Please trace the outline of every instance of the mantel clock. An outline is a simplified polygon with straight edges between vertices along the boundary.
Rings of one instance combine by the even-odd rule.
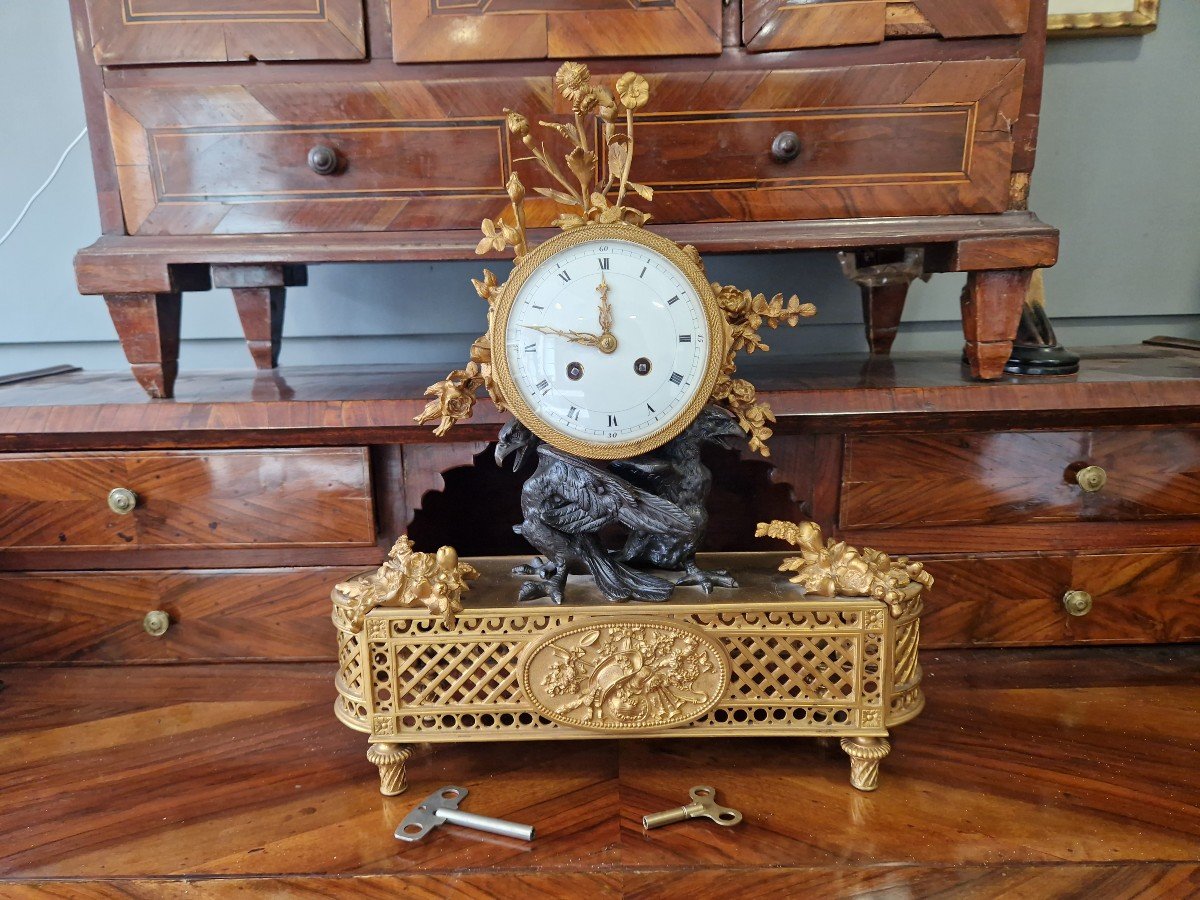
[[[766,296],[709,282],[699,253],[643,228],[651,216],[633,202],[651,202],[654,190],[630,178],[635,148],[634,113],[649,101],[648,81],[632,72],[618,78],[613,92],[593,82],[585,65],[567,62],[557,71],[555,86],[570,105],[573,122],[539,122],[553,140],[569,147],[559,163],[532,134],[530,122],[518,111],[506,110],[506,125],[544,171],[553,187],[535,187],[534,194],[560,208],[554,223],[562,232],[531,248],[526,228],[526,188],[515,171],[506,182],[510,207],[496,219],[484,219],[477,253],[514,249],[514,269],[503,285],[489,269],[474,287],[489,306],[489,329],[473,346],[469,364],[427,389],[432,399],[417,421],[436,421],[439,436],[472,413],[480,387],[515,420],[502,431],[496,460],[519,468],[527,454],[536,450],[538,466],[521,493],[524,520],[516,529],[544,555],[513,571],[534,579],[521,586],[521,601],[546,596],[561,603],[570,569],[583,567],[609,599],[667,600],[675,584],[695,584],[705,591],[737,584],[727,572],[704,572],[694,561],[707,524],[706,500],[712,477],[700,461],[700,445],[747,434],[751,450],[766,455],[774,415],[747,380],[735,377],[737,353],[768,350],[759,331],[813,316],[816,308],[796,297]],[[626,529],[625,547],[616,552],[603,546],[600,533],[615,526]],[[643,570],[683,571],[674,583]]]
[[[525,227],[525,187],[514,173],[508,181],[509,210],[483,223],[478,253],[514,249],[515,267],[502,285],[489,270],[474,286],[488,304],[489,330],[473,344],[469,364],[427,389],[432,398],[420,417],[440,434],[471,414],[480,388],[514,417],[501,431],[494,451],[500,464],[538,458],[522,487],[520,532],[542,555],[514,568],[507,559],[460,560],[452,547],[422,554],[402,535],[381,568],[335,587],[333,619],[339,634],[338,718],[371,736],[368,757],[379,769],[383,794],[401,793],[412,742],[579,739],[627,736],[836,735],[851,761],[851,782],[861,790],[874,790],[890,727],[914,717],[923,706],[917,650],[923,591],[933,584],[921,563],[825,538],[816,523],[762,522],[756,536],[787,541],[799,556],[757,553],[696,557],[707,526],[706,502],[712,479],[699,454],[704,443],[741,444],[766,456],[774,415],[736,371],[737,353],[766,350],[759,328],[793,325],[816,310],[809,304],[708,282],[699,254],[643,228],[649,216],[630,201],[651,201],[653,190],[629,179],[634,148],[633,113],[648,101],[647,82],[631,72],[617,80],[615,95],[592,82],[584,66],[567,62],[556,75],[557,88],[571,105],[574,122],[541,122],[570,146],[560,166],[534,138],[523,115],[507,110],[507,123],[555,184],[534,191],[560,207],[559,233],[530,248]],[[510,571],[527,579],[515,595],[506,585]]]

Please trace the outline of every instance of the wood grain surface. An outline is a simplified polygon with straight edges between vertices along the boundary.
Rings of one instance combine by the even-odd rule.
[[[443,369],[409,366],[359,366],[351,367],[284,367],[272,372],[198,372],[180,379],[175,402],[155,404],[123,373],[81,372],[0,387],[0,450],[179,446],[181,432],[193,446],[290,446],[391,441],[429,443],[430,430],[411,421],[425,406],[424,387],[445,375]],[[1200,356],[1187,351],[1138,346],[1084,349],[1081,374],[1063,379],[1011,378],[995,384],[978,384],[965,377],[957,354],[917,353],[882,359],[848,355],[750,367],[746,370],[781,419],[778,431],[836,433],[863,428],[889,433],[922,430],[1010,429],[1015,423],[1027,428],[1125,427],[1150,423],[1200,424]],[[456,427],[449,436],[455,441],[493,439],[504,418],[483,398],[472,421]]]
[[[1024,33],[1029,22],[1029,0],[978,0],[971,2],[956,0],[823,0],[802,4],[789,3],[784,0],[750,0],[743,4],[742,37],[748,52],[759,52],[789,49],[878,43],[891,38],[910,38],[917,35],[934,35],[946,38],[980,37]]]
[[[947,558],[920,556],[937,580],[922,622],[922,647],[1019,646],[1119,643],[1145,643],[1200,640],[1200,551],[1191,548],[1158,552],[978,554]],[[1092,609],[1084,616],[1069,616],[1063,605],[1064,594],[1073,590],[1084,591],[1092,596]]]
[[[149,548],[230,548],[248,546],[371,546],[376,539],[367,452],[363,447],[288,450],[139,451],[119,453],[13,454],[0,457],[0,548],[28,550],[53,549],[65,552],[92,549],[133,551]],[[119,487],[134,492],[137,506],[127,514],[117,514],[108,507],[108,494]]]
[[[361,738],[332,719],[332,666],[305,664],[47,669],[3,669],[5,715],[0,720],[0,875],[6,896],[161,896],[186,888],[199,897],[276,896],[284,890],[307,896],[434,896],[465,889],[477,896],[577,895],[658,897],[719,892],[863,895],[882,892],[1054,896],[1076,891],[1097,896],[1180,896],[1195,892],[1200,859],[1199,652],[1196,647],[924,653],[929,702],[922,716],[896,730],[877,793],[861,794],[848,786],[846,760],[836,745],[815,740],[594,741],[512,746],[420,747],[409,765],[410,792],[382,799]],[[391,830],[419,798],[448,782],[469,788],[465,809],[536,824],[539,837],[530,844],[445,826],[417,845],[400,845]],[[698,820],[643,834],[640,816],[679,804],[692,784],[714,784],[722,801],[744,812],[744,823],[728,831]]]
[[[493,60],[700,55],[715,55],[721,53],[721,0],[667,0],[663,2],[616,0],[479,0],[473,3],[420,0],[390,0],[394,60],[399,63],[442,62],[474,63]]]
[[[86,0],[94,62],[101,65],[251,61],[256,60],[351,60],[364,58],[366,51],[363,0],[222,0],[216,4],[209,0]]]
[[[1001,432],[968,434],[854,435],[847,438],[839,524],[844,528],[1075,521],[1128,521],[1200,517],[1200,429],[1129,430],[1114,428],[1085,431],[1037,432]],[[1104,468],[1108,481],[1097,492],[1085,492],[1076,481],[1076,472],[1089,465]]]
[[[180,290],[179,275],[207,269],[210,264],[255,264],[475,259],[473,242],[465,241],[463,230],[433,230],[418,232],[370,232],[314,236],[303,234],[157,236],[144,238],[121,235],[107,235],[75,256],[77,284],[84,294],[102,294],[119,284],[122,290],[157,291]],[[794,222],[732,222],[654,226],[652,230],[682,244],[692,244],[703,252],[745,252],[792,249],[839,249],[876,246],[925,246],[929,271],[957,271],[952,249],[962,241],[985,240],[988,252],[964,256],[963,270],[989,264],[991,255],[1004,254],[1004,266],[1050,267],[1057,260],[1058,232],[1029,212],[1011,211],[988,216],[898,217],[855,220],[835,219]],[[531,232],[531,241],[541,242],[553,234],[548,228]]]
[[[405,80],[112,88],[105,94],[129,235],[241,234],[449,229],[501,214],[509,202],[503,185],[513,170],[528,184],[539,184],[536,169],[504,126],[503,107],[516,108],[535,120],[569,113],[546,77],[497,77],[469,85],[460,78]],[[996,213],[1006,210],[1013,141],[1009,124],[1018,117],[1026,64],[1016,57],[821,68],[714,71],[707,65],[681,72],[642,67],[656,102],[639,117],[636,177],[655,189],[654,222],[663,223]],[[530,195],[524,208],[530,227],[548,226],[563,210],[554,201]],[[800,135],[801,155],[787,163],[772,159],[772,139],[783,130]],[[319,174],[308,167],[308,152],[317,145],[332,148],[342,162],[337,173]],[[545,139],[551,153],[562,149],[552,134]]]
[[[246,660],[331,660],[335,654],[330,639],[328,596],[334,584],[364,570],[362,565],[342,568],[320,567],[286,569],[89,571],[0,573],[0,658],[7,663],[144,663]],[[162,610],[170,616],[170,628],[160,637],[151,636],[143,629],[142,618],[151,610]]]

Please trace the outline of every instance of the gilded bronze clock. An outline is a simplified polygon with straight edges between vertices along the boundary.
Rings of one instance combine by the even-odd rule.
[[[658,448],[685,430],[711,396],[725,358],[728,327],[702,270],[692,258],[671,241],[640,228],[617,224],[575,228],[545,242],[524,260],[495,301],[491,331],[493,376],[511,413],[541,440],[575,455],[605,460],[636,456]]]
[[[417,421],[439,420],[438,435],[472,414],[480,387],[515,418],[499,432],[496,462],[521,469],[526,459],[537,458],[537,468],[524,482],[521,495],[523,521],[513,528],[542,554],[512,571],[526,578],[518,599],[562,602],[570,573],[586,571],[609,599],[666,600],[678,585],[696,585],[706,592],[737,587],[727,571],[704,571],[695,561],[707,527],[706,501],[712,477],[700,458],[702,445],[747,441],[751,450],[766,455],[774,416],[747,380],[735,377],[737,353],[767,350],[759,331],[815,314],[813,305],[709,282],[698,252],[643,228],[651,216],[632,202],[653,200],[653,188],[630,180],[636,111],[647,103],[650,88],[645,78],[628,72],[616,81],[614,94],[593,82],[585,65],[563,63],[554,80],[574,120],[539,123],[571,147],[559,164],[531,132],[527,118],[506,109],[506,124],[555,186],[533,188],[540,197],[527,203],[526,187],[514,170],[507,180],[508,209],[483,222],[478,254],[514,250],[514,269],[502,285],[489,269],[473,286],[488,305],[488,332],[474,342],[469,363],[426,390],[431,399]],[[531,249],[526,231],[529,224],[558,226],[562,232]],[[652,570],[682,572],[674,581],[655,574]],[[623,548],[610,545],[620,530],[626,535]]]
[[[816,314],[813,305],[778,293],[771,297],[708,281],[699,253],[645,229],[651,215],[632,203],[653,201],[653,188],[632,180],[635,112],[647,104],[651,88],[646,78],[630,72],[616,80],[614,92],[592,81],[587,66],[569,61],[559,68],[554,84],[571,108],[573,121],[540,122],[570,147],[559,163],[532,134],[530,122],[518,111],[505,110],[508,132],[544,170],[551,187],[535,187],[531,198],[515,170],[507,180],[508,209],[483,223],[477,254],[514,250],[514,269],[503,285],[489,269],[473,285],[489,306],[489,331],[473,344],[469,363],[426,390],[431,399],[417,422],[437,421],[438,436],[472,414],[480,387],[542,441],[575,455],[603,461],[651,452],[681,434],[709,401],[729,409],[748,437],[750,449],[765,455],[774,417],[748,380],[735,377],[737,353],[768,350],[760,331]],[[563,230],[534,249],[528,245],[527,225],[553,225]]]

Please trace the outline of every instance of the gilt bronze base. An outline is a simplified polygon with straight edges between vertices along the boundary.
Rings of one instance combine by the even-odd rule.
[[[488,558],[459,563],[442,574],[468,570],[479,574],[459,603],[433,602],[439,570],[409,594],[424,600],[401,607],[383,605],[390,589],[379,571],[338,586],[333,595],[339,650],[337,717],[347,726],[369,734],[369,759],[379,767],[384,794],[403,791],[407,744],[419,743],[607,738],[621,737],[794,736],[838,737],[851,762],[851,784],[863,791],[875,790],[880,762],[889,750],[888,729],[918,715],[924,703],[917,652],[922,601],[918,585],[890,604],[870,597],[814,597],[778,570],[784,553],[744,553],[702,557],[703,567],[728,569],[742,586],[706,594],[694,587],[682,587],[665,603],[614,603],[605,599],[586,576],[573,577],[564,605],[516,602],[517,580],[509,573],[517,558]]]

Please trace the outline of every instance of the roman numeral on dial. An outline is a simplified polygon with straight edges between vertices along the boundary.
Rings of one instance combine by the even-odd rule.
[[[571,277],[567,271],[563,271],[558,273],[557,273],[561,280],[565,283],[570,281]]]
[[[692,335],[688,334],[682,334],[684,335],[679,335],[678,339],[680,343],[688,343],[692,342]]]
[[[609,414],[607,418],[608,418],[608,427],[617,427],[618,425],[617,417],[615,415]]]
[[[610,258],[604,257],[599,260],[601,270],[610,270]]]
[[[683,381],[683,377],[680,373],[674,372],[670,377],[670,381],[676,385],[680,385]]]

